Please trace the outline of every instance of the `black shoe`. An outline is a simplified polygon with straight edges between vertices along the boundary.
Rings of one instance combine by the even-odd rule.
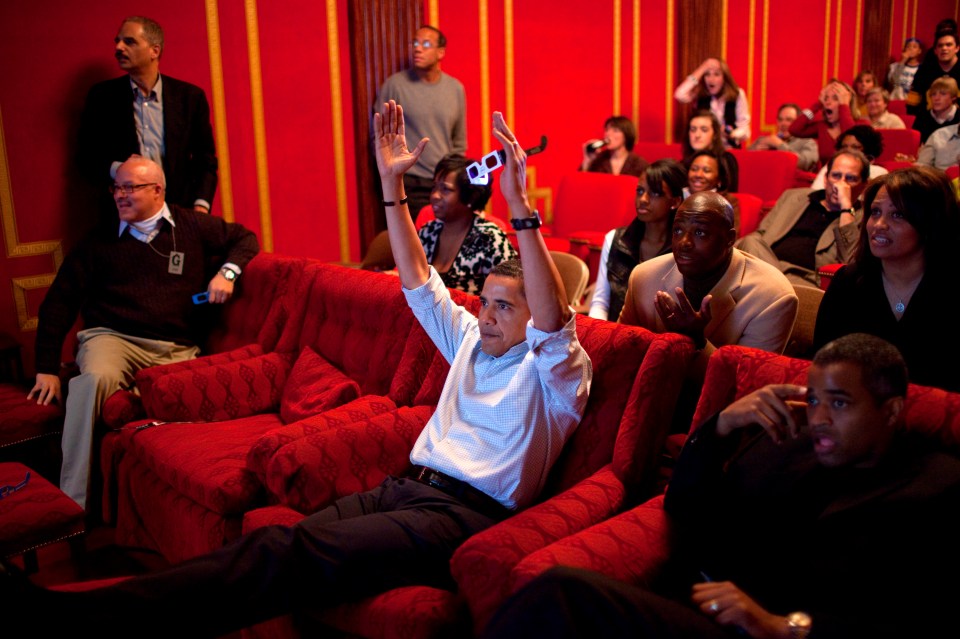
[[[0,626],[3,630],[3,636],[12,639],[37,636],[34,626],[37,615],[50,614],[50,611],[43,611],[40,604],[42,589],[31,581],[25,572],[0,556],[0,602]]]

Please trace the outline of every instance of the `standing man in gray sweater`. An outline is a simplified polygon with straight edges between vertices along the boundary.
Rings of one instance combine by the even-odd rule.
[[[440,62],[445,57],[446,38],[437,28],[426,25],[420,27],[411,43],[412,66],[389,77],[381,87],[376,104],[381,105],[391,100],[403,105],[407,140],[429,138],[430,142],[416,163],[404,176],[404,188],[409,201],[409,209],[414,220],[422,208],[430,203],[435,167],[441,158],[450,153],[464,154],[467,148],[465,117],[465,94],[463,86],[459,81],[440,70]]]

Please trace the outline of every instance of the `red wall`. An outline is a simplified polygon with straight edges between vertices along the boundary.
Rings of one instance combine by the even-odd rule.
[[[213,212],[247,225],[273,251],[335,261],[360,259],[355,182],[347,0],[305,1],[173,0],[148,7],[121,0],[50,0],[42,3],[0,2],[0,134],[0,216],[3,220],[5,255],[1,260],[0,329],[23,342],[28,372],[32,367],[32,342],[37,308],[61,258],[86,218],[90,198],[71,160],[78,117],[86,91],[93,82],[118,75],[112,56],[112,40],[123,16],[147,10],[167,31],[161,71],[204,87],[215,111],[222,180]],[[641,139],[664,141],[672,127],[672,89],[689,69],[676,69],[675,49],[667,50],[668,27],[677,4],[671,0],[617,0],[589,3],[571,0],[426,0],[427,16],[433,16],[450,39],[443,68],[466,85],[469,153],[478,156],[491,148],[490,111],[503,109],[524,143],[534,144],[542,133],[549,137],[549,150],[531,161],[538,187],[554,194],[560,178],[578,165],[581,141],[600,134],[603,120],[616,111],[636,118]],[[863,0],[813,0],[798,14],[791,4],[754,0],[728,0],[726,18],[726,57],[751,102],[755,135],[772,125],[777,104],[791,99],[806,105],[815,98],[825,75],[853,79],[859,45],[855,26]],[[957,13],[957,0],[892,0],[891,50],[898,50],[904,34],[928,38],[937,20]],[[495,195],[494,209],[502,210],[502,199]],[[637,47],[639,67],[632,61]]]

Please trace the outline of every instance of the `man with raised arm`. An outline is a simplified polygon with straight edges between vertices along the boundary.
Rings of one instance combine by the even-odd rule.
[[[529,207],[525,191],[525,153],[499,113],[494,114],[494,133],[504,146],[507,164],[500,185],[519,228],[521,262],[502,263],[486,278],[479,319],[454,304],[436,272],[428,265],[405,204],[402,176],[429,142],[424,138],[411,152],[405,144],[402,109],[391,101],[375,119],[375,145],[388,216],[388,226],[405,295],[415,315],[452,365],[437,407],[410,454],[411,469],[401,477],[387,477],[376,489],[344,497],[293,526],[269,526],[257,529],[219,550],[155,574],[133,578],[111,587],[75,593],[55,592],[28,586],[0,561],[0,596],[16,613],[3,622],[38,637],[94,630],[101,636],[127,636],[132,626],[140,636],[170,636],[189,628],[191,636],[219,636],[304,606],[332,606],[414,583],[450,588],[449,559],[464,540],[530,504],[544,485],[550,468],[582,417],[592,376],[591,362],[575,337],[575,314],[566,303],[564,290]]]

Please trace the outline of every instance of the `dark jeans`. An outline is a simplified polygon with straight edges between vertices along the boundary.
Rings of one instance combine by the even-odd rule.
[[[533,637],[548,637],[557,639],[602,637],[606,639],[669,638],[728,639],[739,636],[736,631],[722,627],[690,605],[660,596],[648,590],[614,580],[596,572],[559,566],[548,571],[511,596],[497,612],[481,637],[487,639],[529,639]]]
[[[404,174],[403,179],[405,193],[408,200],[408,206],[412,219],[416,222],[420,210],[425,206],[430,204],[430,197],[433,187],[433,180],[431,179]]]
[[[473,510],[439,490],[413,480],[389,478],[373,490],[345,497],[292,527],[272,526],[261,528],[209,554],[192,559],[158,573],[136,577],[110,587],[75,593],[42,591],[30,618],[29,627],[32,636],[83,635],[82,629],[96,632],[96,636],[216,636],[305,607],[318,608],[355,600],[401,586],[418,584],[452,588],[448,565],[453,552],[467,538],[496,522]]]

